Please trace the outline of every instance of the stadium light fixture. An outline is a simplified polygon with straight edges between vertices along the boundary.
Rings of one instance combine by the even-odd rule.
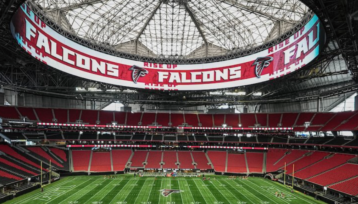
[[[95,88],[88,88],[88,91],[91,92],[100,92],[103,90],[93,87]]]
[[[225,92],[225,95],[238,96],[242,96],[246,95],[246,92],[240,91],[242,92]]]
[[[75,90],[81,92],[83,92],[87,90],[83,87],[76,87]]]
[[[262,92],[255,92],[254,91],[253,96],[262,96]]]
[[[208,94],[213,95],[222,95],[222,92],[217,91],[215,92],[211,92]]]

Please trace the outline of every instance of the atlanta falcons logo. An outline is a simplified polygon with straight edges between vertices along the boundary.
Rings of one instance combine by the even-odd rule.
[[[254,62],[252,66],[256,65],[255,66],[255,74],[257,78],[260,78],[261,76],[261,72],[262,74],[263,69],[269,66],[271,61],[273,61],[273,57],[268,56],[266,57],[258,57],[255,62]]]
[[[160,190],[163,196],[167,197],[168,196],[173,193],[178,193],[183,192],[181,190],[177,190],[167,189],[163,189],[161,190]]]
[[[142,77],[146,75],[147,73],[148,75],[148,71],[146,69],[139,67],[135,65],[133,65],[129,70],[133,71],[132,72],[132,79],[135,84],[137,84],[138,79],[140,78],[138,77]]]

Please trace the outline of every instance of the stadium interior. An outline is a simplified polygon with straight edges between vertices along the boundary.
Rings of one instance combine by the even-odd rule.
[[[57,183],[66,182],[66,178],[99,176],[103,177],[136,175],[168,177],[207,176],[212,178],[261,177],[306,195],[315,200],[326,203],[358,203],[358,1],[350,0],[110,0],[0,0],[0,203],[59,203],[60,197],[35,201],[15,200],[34,191],[44,191]],[[97,202],[97,204],[114,203],[128,204],[133,203],[149,204],[160,203],[201,203],[174,196],[180,187],[180,182],[166,197],[173,196],[173,200],[140,201],[127,195],[122,199]],[[229,187],[229,181],[225,180],[224,190],[233,200],[217,197],[208,183],[202,186],[216,198],[215,203],[243,203]],[[253,201],[243,194],[243,199],[251,203],[292,203],[282,195],[282,201],[259,197]],[[95,203],[89,199],[68,203]],[[249,75],[246,66],[256,68]],[[232,62],[243,63],[236,69]],[[118,67],[110,63],[120,59]],[[288,48],[293,43],[299,51]],[[273,63],[278,68],[269,72]],[[210,203],[203,195],[202,202]],[[63,51],[56,53],[62,45]],[[91,60],[91,70],[87,65]]]

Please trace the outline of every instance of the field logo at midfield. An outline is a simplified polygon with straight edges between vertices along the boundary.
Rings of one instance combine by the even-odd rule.
[[[168,189],[164,189],[160,190],[163,196],[166,197],[173,193],[179,193],[184,192],[182,190],[178,190]]]
[[[253,67],[255,64],[255,74],[257,78],[260,78],[262,73],[263,69],[269,66],[271,62],[272,60],[273,62],[273,57],[268,56],[266,57],[258,57],[252,65]]]
[[[133,65],[129,70],[133,71],[132,72],[132,79],[135,84],[137,84],[137,82],[139,78],[139,77],[143,77],[148,74],[148,70],[145,69],[135,65]]]

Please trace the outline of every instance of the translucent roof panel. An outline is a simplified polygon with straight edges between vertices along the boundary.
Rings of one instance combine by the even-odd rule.
[[[121,51],[127,51],[132,54],[163,57],[164,56],[179,56],[184,58],[189,57],[195,53],[195,57],[203,57],[224,54],[232,49],[247,50],[263,44],[270,40],[277,38],[281,32],[277,32],[277,28],[286,31],[301,21],[310,10],[298,0],[175,0],[33,0],[36,4],[44,10],[46,15],[51,18],[64,29],[82,38],[98,44],[113,46],[114,50],[122,47]],[[218,48],[209,52],[220,50],[220,53],[210,53],[199,50],[209,46]]]

